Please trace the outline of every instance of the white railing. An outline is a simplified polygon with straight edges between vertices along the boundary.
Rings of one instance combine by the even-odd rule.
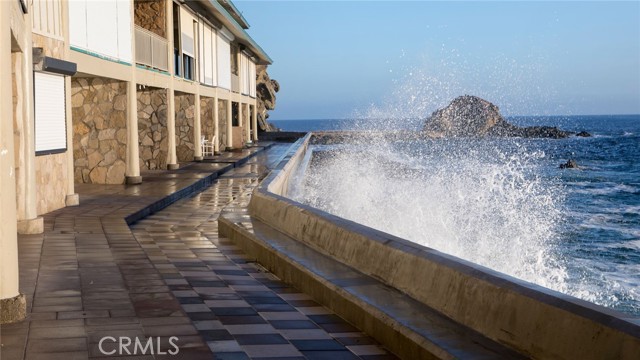
[[[136,54],[136,61],[137,63],[161,70],[168,71],[168,41],[160,36],[136,25],[135,28]]]

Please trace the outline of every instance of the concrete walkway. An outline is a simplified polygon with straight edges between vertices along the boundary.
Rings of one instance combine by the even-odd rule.
[[[372,340],[303,294],[285,284],[247,257],[227,239],[218,236],[217,218],[224,206],[239,196],[247,197],[249,192],[285,152],[289,145],[275,145],[262,153],[260,147],[188,165],[177,171],[156,171],[143,174],[144,184],[132,186],[77,185],[81,201],[80,207],[67,208],[45,215],[45,234],[19,237],[21,290],[28,298],[28,318],[23,322],[0,326],[0,359],[84,359],[88,358],[165,359],[264,359],[268,358],[349,359],[380,359],[395,358]],[[134,355],[136,339],[142,345]]]

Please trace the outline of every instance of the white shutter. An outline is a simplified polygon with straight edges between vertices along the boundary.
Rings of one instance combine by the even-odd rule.
[[[203,53],[204,51],[203,62],[203,67],[204,71],[203,73],[204,79],[204,83],[208,85],[213,85],[213,74],[212,76],[213,68],[213,59],[212,36],[212,31],[209,26],[205,26],[203,42],[204,46]]]
[[[182,7],[180,7],[180,18],[181,38],[182,52],[187,55],[195,58],[195,48],[194,40],[195,40],[193,23],[195,19],[191,14]]]
[[[250,65],[249,63],[250,69],[250,84],[249,95],[253,97],[256,97],[256,66],[252,59],[251,61],[250,59]]]
[[[86,7],[87,7],[86,1],[82,0],[68,1],[69,17],[69,40],[71,45],[82,48],[87,48],[87,11]]]
[[[64,150],[67,146],[66,131],[65,94],[65,83],[64,76],[55,75],[47,73],[34,72],[35,140],[35,148],[36,152],[60,150]]]
[[[117,24],[117,7],[115,2],[107,1],[87,1],[87,10],[86,14],[87,24],[87,45],[88,49],[102,55],[118,58],[118,30],[113,26]],[[129,37],[131,35],[129,30]]]
[[[222,36],[220,30],[217,34],[217,64],[218,86],[227,89],[231,89],[231,81],[230,42],[226,37]]]
[[[117,0],[116,4],[117,6],[117,58],[127,62],[132,62],[132,54],[131,41],[132,35],[131,2],[128,0]]]
[[[212,81],[211,85],[216,86],[218,85],[217,66],[217,36],[216,31],[212,29],[211,34],[211,63],[209,67],[211,76],[212,77]]]
[[[205,38],[205,33],[209,31],[207,26],[204,22],[200,22],[198,28],[198,52],[199,60],[198,58],[199,70],[199,82],[205,84],[206,82],[205,75],[206,61]]]

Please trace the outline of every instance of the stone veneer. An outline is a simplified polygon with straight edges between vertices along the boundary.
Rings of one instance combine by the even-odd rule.
[[[176,93],[175,98],[176,115],[175,119],[176,133],[176,153],[178,162],[189,162],[194,160],[194,131],[195,109],[194,103],[195,101],[195,96],[190,94],[180,94]]]
[[[218,100],[218,104],[219,126],[219,135],[220,137],[219,142],[221,151],[225,150],[228,146],[227,127],[227,110],[228,102],[225,100]]]
[[[74,170],[75,181],[79,183],[112,184],[122,184],[125,180],[127,132],[126,127],[126,82],[97,77],[90,78],[72,78],[72,103]]]
[[[200,100],[201,108],[201,135],[205,137],[208,142],[213,137],[214,133],[214,125],[213,112],[214,98],[201,97],[201,102]]]
[[[137,91],[138,125],[139,139],[140,169],[146,170],[167,169],[168,140],[167,119],[167,112],[166,89],[146,89]]]
[[[162,37],[165,37],[165,0],[134,0],[134,20],[135,24]]]
[[[69,161],[66,153],[59,153],[50,155],[40,156],[36,156],[35,160],[36,176],[36,204],[38,216],[64,207],[67,205],[65,203],[67,194],[68,182],[74,180],[68,178],[67,168]]]

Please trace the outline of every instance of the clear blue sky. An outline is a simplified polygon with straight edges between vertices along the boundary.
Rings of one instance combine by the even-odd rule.
[[[467,93],[480,96],[497,104],[505,115],[599,114],[640,114],[640,2],[542,2],[510,2],[350,1],[249,1],[235,0],[235,4],[251,25],[249,33],[275,61],[268,73],[282,85],[277,97],[277,109],[271,112],[271,120],[341,118],[372,114],[368,109],[373,105],[377,108],[416,116],[425,115],[449,102],[453,97]]]

